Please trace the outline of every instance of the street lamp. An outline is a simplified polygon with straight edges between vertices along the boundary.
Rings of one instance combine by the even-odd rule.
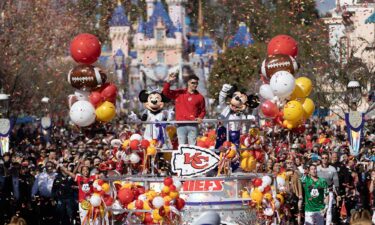
[[[364,121],[365,123],[364,117],[364,113],[357,111],[357,106],[359,105],[362,98],[361,86],[358,81],[350,81],[347,86],[347,96],[349,104],[349,112],[345,114],[345,121],[346,123],[348,136],[350,144],[350,151],[352,155],[358,156],[361,145],[361,139],[363,135]]]
[[[349,108],[353,109],[351,110],[356,110],[356,106],[358,106],[362,98],[362,94],[360,82],[356,81],[353,80],[349,82],[347,86],[347,96],[349,103]]]
[[[8,94],[0,93],[0,116],[1,118],[5,118],[8,117],[9,103],[9,98]]]

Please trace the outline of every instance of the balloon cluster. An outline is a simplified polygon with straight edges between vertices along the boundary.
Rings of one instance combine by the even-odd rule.
[[[280,216],[282,212],[282,208],[284,204],[284,198],[282,193],[277,193],[277,191],[272,183],[272,178],[268,176],[264,176],[261,178],[255,178],[252,182],[252,187],[250,192],[246,191],[242,191],[242,198],[250,198],[251,200],[250,206],[257,210],[258,216],[267,219],[272,219],[276,212],[278,212]],[[284,184],[285,186],[285,179]]]
[[[261,105],[261,110],[264,116],[273,119],[278,124],[286,128],[291,129],[296,128],[303,124],[303,122],[311,116],[314,110],[314,102],[308,97],[312,90],[312,83],[310,79],[306,77],[300,77],[296,79],[294,76],[299,68],[295,58],[298,52],[298,47],[297,43],[292,37],[285,35],[278,35],[272,39],[268,45],[268,55],[262,64],[262,78],[263,84],[260,86],[259,93],[265,100]]]
[[[142,186],[132,183],[116,181],[115,184],[117,192],[116,197],[112,205],[112,209],[115,209],[114,214],[118,221],[128,213],[122,211],[125,209],[133,211],[138,220],[144,224],[160,224],[162,221],[167,223],[173,220],[180,219],[180,211],[185,207],[185,201],[179,197],[179,191],[182,186],[181,182],[175,178],[168,177],[164,179],[164,184],[160,193],[153,190],[147,190]],[[140,210],[146,210],[150,212],[140,212]]]
[[[77,89],[74,94],[69,96],[70,118],[74,124],[80,127],[86,127],[91,125],[96,121],[105,123],[110,121],[116,116],[116,110],[115,106],[117,93],[117,88],[114,84],[106,83],[107,76],[100,68],[90,65],[98,60],[101,52],[101,45],[96,36],[84,33],[75,37],[71,43],[70,48],[70,52],[73,59],[79,64],[70,71],[68,75],[68,81],[73,87]]]
[[[235,144],[229,141],[225,141],[219,149],[220,151],[219,162],[218,167],[218,171],[217,175],[219,176],[223,173],[225,175],[230,175],[230,171],[231,165],[232,160],[237,156],[237,148]]]
[[[157,153],[157,147],[159,146],[159,142],[156,139],[149,141],[145,139],[139,134],[132,134],[129,139],[122,141],[118,139],[112,140],[111,144],[115,147],[112,152],[113,160],[117,162],[118,166],[116,168],[117,172],[122,173],[124,164],[128,166],[132,165],[142,167],[142,171],[147,171],[149,167],[149,157],[153,158]],[[129,173],[130,167],[128,171]]]
[[[214,149],[215,148],[216,138],[216,131],[214,130],[209,130],[207,133],[202,136],[197,138],[197,146],[204,148],[210,149]]]

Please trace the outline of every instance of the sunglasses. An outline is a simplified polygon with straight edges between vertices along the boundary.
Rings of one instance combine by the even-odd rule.
[[[197,83],[199,82],[190,82],[190,84],[195,85],[199,84]]]

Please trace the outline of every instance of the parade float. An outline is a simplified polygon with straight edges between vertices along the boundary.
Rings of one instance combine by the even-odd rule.
[[[264,164],[266,153],[265,133],[253,125],[236,140],[231,143],[229,132],[231,123],[254,123],[253,119],[230,117],[219,119],[204,119],[203,123],[221,124],[224,129],[210,130],[202,134],[197,140],[197,146],[176,145],[176,124],[191,123],[193,121],[164,121],[147,114],[127,122],[141,124],[146,127],[147,134],[135,133],[129,131],[116,135],[120,138],[111,140],[110,158],[99,166],[100,173],[106,174],[105,178],[95,180],[90,188],[92,192],[91,197],[82,202],[87,215],[83,223],[104,224],[191,224],[205,212],[216,211],[224,224],[280,224],[284,214],[287,174],[282,170],[272,174],[256,173]],[[248,96],[228,85],[222,88],[226,91],[225,97],[232,97],[236,95],[249,107],[254,108],[260,104],[261,117],[269,120],[264,129],[278,127],[292,131],[303,129],[304,121],[309,118],[314,110],[314,103],[308,97],[312,89],[311,79],[304,77],[294,78],[299,66],[295,60],[298,50],[296,40],[286,35],[279,35],[272,39],[268,46],[268,55],[261,67],[261,79],[264,83],[260,87],[261,102],[253,95]],[[79,64],[69,72],[68,81],[77,90],[69,97],[70,117],[72,122],[81,129],[87,129],[91,126],[110,122],[116,115],[115,107],[117,92],[116,86],[106,82],[106,75],[101,69],[92,65],[100,55],[100,43],[95,36],[88,34],[80,34],[71,42],[71,53],[74,60]],[[160,92],[145,90],[140,100],[148,111],[161,111],[165,101]],[[157,110],[148,106],[147,101],[159,101]],[[229,109],[243,109],[238,105],[228,105]]]

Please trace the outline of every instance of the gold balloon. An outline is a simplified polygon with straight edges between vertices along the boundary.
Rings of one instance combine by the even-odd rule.
[[[315,109],[315,107],[314,103],[310,98],[306,98],[303,103],[302,105],[304,113],[304,118],[306,119],[310,117],[313,113]]]
[[[296,87],[291,95],[291,99],[302,98],[309,96],[312,90],[312,82],[309,78],[305,77],[300,77],[295,80]]]
[[[114,104],[108,101],[106,101],[98,107],[95,112],[96,113],[96,117],[98,121],[104,122],[108,122],[112,120],[115,116],[116,114],[116,110]]]
[[[258,203],[256,204],[260,204],[262,202],[263,196],[262,192],[257,188],[256,188],[251,192],[250,196],[253,202]]]
[[[299,125],[300,121],[294,121],[284,120],[283,123],[284,127],[288,128],[286,129],[291,129],[295,128]]]
[[[284,107],[283,114],[284,112],[284,119],[292,122],[296,122],[302,119],[302,118],[304,114],[302,105],[299,101],[293,100],[291,101],[289,101]]]

